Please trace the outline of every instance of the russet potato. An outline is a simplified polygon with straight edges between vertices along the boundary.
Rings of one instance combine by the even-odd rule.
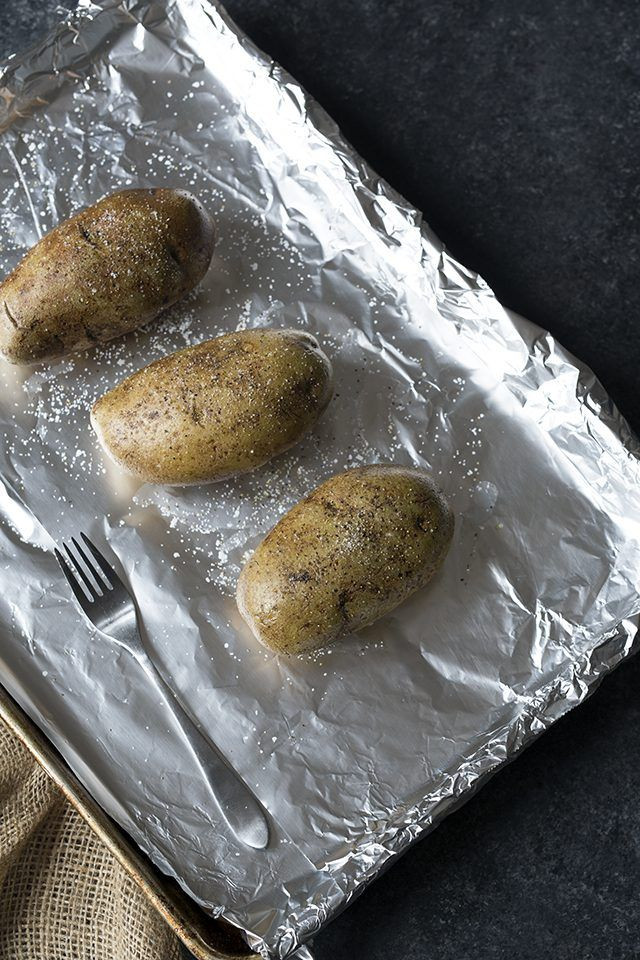
[[[286,513],[260,544],[242,570],[237,587],[238,609],[258,640],[278,653],[299,654],[326,646],[382,617],[430,580],[446,557],[454,529],[454,517],[442,493],[424,470],[390,465],[377,465],[351,469],[328,480]]]
[[[157,316],[197,285],[209,267],[215,243],[215,230],[210,216],[193,196],[179,189],[130,189],[112,194],[67,220],[43,237],[0,285],[0,353],[11,363],[26,364],[50,359],[107,341],[130,331]]]
[[[95,403],[91,415],[92,424],[107,453],[126,471],[147,482],[175,485],[208,483],[248,472],[295,444],[313,425],[328,403],[332,392],[331,364],[314,338],[305,332],[262,328],[230,333],[182,350],[153,363],[124,380]]]

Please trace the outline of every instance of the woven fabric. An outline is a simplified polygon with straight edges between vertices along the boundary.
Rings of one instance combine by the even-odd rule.
[[[134,883],[19,741],[0,723],[0,959],[5,960],[178,960],[181,955],[177,938]]]

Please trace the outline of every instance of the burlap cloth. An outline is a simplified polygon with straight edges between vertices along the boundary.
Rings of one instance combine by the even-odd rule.
[[[181,955],[178,940],[137,887],[28,752],[0,721],[0,960],[177,960]]]

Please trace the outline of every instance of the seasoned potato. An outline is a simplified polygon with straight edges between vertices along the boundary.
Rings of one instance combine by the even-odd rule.
[[[115,462],[136,477],[149,482],[180,485],[212,482],[247,472],[292,446],[310,429],[328,403],[332,392],[330,363],[312,336],[300,331],[255,329],[228,334],[177,352],[147,366],[123,381],[94,404],[91,418],[98,437]]]
[[[12,363],[29,363],[54,358],[69,352],[84,349],[126,333],[153,318],[197,285],[205,274],[213,254],[215,235],[212,219],[196,199],[184,191],[167,189],[132,189],[113,194],[59,225],[33,247],[0,286],[0,353]]]
[[[385,615],[430,580],[444,560],[453,534],[454,520],[446,500],[424,470],[388,465],[377,465],[353,469],[329,479],[287,513],[258,546],[240,574],[237,590],[238,609],[259,641],[279,653],[295,654],[323,647]]]

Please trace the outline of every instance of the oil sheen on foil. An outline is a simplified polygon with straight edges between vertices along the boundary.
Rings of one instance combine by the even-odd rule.
[[[199,291],[158,322],[99,350],[28,370],[1,363],[0,530],[0,666],[2,681],[53,741],[92,793],[152,859],[207,910],[245,929],[253,946],[283,958],[465,796],[465,792],[587,695],[598,678],[631,652],[640,608],[640,472],[637,444],[591,373],[560,348],[549,335],[504,309],[483,281],[452,258],[411,208],[355,154],[323,111],[207,0],[82,4],[80,12],[32,51],[7,62],[0,86],[0,256],[3,272],[58,221],[118,187],[174,185],[196,193],[217,220],[220,237],[212,268]],[[239,618],[232,595],[241,563],[279,516],[323,479],[348,467],[376,461],[426,466],[445,490],[457,514],[456,538],[444,567],[432,584],[376,625],[321,657],[283,661],[258,646]],[[91,401],[126,375],[166,353],[226,331],[263,325],[301,328],[315,333],[336,368],[336,396],[314,432],[295,449],[243,479],[201,488],[165,489],[124,482],[97,447],[87,419]],[[186,707],[253,789],[271,817],[274,840],[264,853],[239,847],[218,823],[199,772],[160,698],[128,655],[88,628],[71,599],[49,547],[82,529],[122,563],[141,608],[149,647]]]

